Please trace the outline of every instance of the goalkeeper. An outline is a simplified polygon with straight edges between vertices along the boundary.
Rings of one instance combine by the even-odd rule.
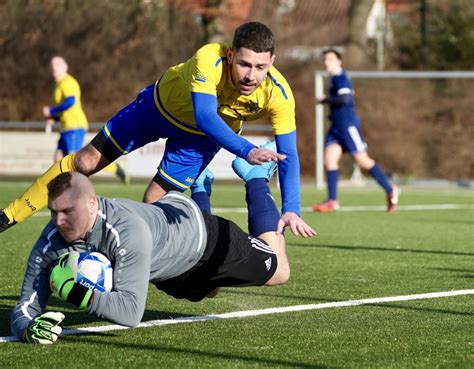
[[[268,186],[268,181],[275,169],[275,162],[253,166],[239,158],[233,162],[234,171],[246,182],[246,198],[248,209],[249,235],[232,222],[216,216],[203,213],[192,200],[182,194],[172,191],[153,204],[146,204],[124,199],[111,200],[96,196],[95,189],[87,177],[76,172],[62,173],[48,184],[48,205],[52,218],[35,244],[30,255],[19,300],[12,313],[11,328],[14,335],[26,342],[47,344],[56,341],[61,332],[60,322],[65,318],[61,312],[44,312],[51,294],[50,280],[59,297],[94,315],[125,326],[135,326],[140,322],[144,312],[149,282],[173,297],[196,301],[215,295],[219,287],[232,286],[238,287],[283,284],[289,279],[290,271],[282,231],[285,224],[281,219]],[[69,267],[55,262],[73,251],[98,251],[108,257],[114,266],[112,291],[103,293],[94,292],[71,280],[72,273]],[[303,237],[314,237],[316,231],[312,230]]]

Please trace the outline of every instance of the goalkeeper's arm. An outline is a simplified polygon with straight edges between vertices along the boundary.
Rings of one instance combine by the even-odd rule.
[[[61,252],[61,248],[57,246],[56,241],[57,233],[51,236],[51,231],[55,228],[50,222],[44,229],[34,246],[29,256],[22,284],[21,293],[18,301],[11,314],[11,331],[20,341],[35,343],[53,343],[58,337],[61,332],[59,325],[64,318],[61,313],[49,312],[45,312],[48,303],[51,295],[51,290],[49,284],[49,273],[52,263],[56,258],[57,252]],[[45,247],[49,244],[55,247]]]

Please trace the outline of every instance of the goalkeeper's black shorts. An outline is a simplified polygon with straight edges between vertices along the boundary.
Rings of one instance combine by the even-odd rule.
[[[178,299],[184,298],[193,301],[200,301],[218,287],[239,287],[264,285],[275,273],[277,265],[277,257],[271,247],[263,240],[252,237],[243,231],[233,222],[217,216],[203,214],[208,235],[208,239],[205,251],[199,262],[188,271],[179,276],[164,281],[154,282],[157,288]]]

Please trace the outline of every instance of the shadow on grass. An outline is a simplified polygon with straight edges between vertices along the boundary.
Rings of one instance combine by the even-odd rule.
[[[292,243],[288,246],[292,246],[308,248],[318,248],[337,249],[353,251],[362,250],[374,251],[391,252],[404,252],[411,253],[432,254],[436,254],[458,256],[474,256],[474,253],[468,252],[441,251],[437,250],[429,250],[413,249],[399,248],[377,247],[356,245],[352,246],[336,245],[326,245],[304,244]]]
[[[86,341],[95,347],[107,345],[110,348],[114,348],[123,353],[125,349],[134,351],[139,350],[153,351],[155,353],[169,353],[183,355],[190,355],[196,358],[196,363],[204,357],[223,360],[237,360],[249,364],[258,364],[278,367],[279,366],[286,366],[298,368],[329,369],[328,366],[309,362],[305,363],[304,362],[267,358],[263,358],[247,355],[243,355],[227,352],[211,351],[207,351],[188,348],[184,348],[160,345],[158,342],[156,345],[148,344],[136,344],[119,342],[123,338],[119,337],[112,342],[106,342],[88,337]],[[73,336],[65,336],[64,340],[84,343],[84,340]],[[264,356],[268,354],[261,354]]]
[[[447,268],[428,268],[431,270],[446,272],[456,273],[463,274],[462,277],[465,278],[474,278],[474,270],[459,269]],[[463,273],[468,273],[466,274]]]

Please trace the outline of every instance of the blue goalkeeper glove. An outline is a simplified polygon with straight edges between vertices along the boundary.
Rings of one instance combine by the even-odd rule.
[[[45,344],[51,344],[55,342],[58,338],[62,331],[62,329],[59,325],[65,317],[63,313],[57,312],[48,312],[43,314],[38,315],[34,318],[30,322],[23,335],[23,341],[28,343]]]
[[[63,300],[71,303],[75,305],[80,309],[83,310],[87,309],[88,305],[93,293],[93,291],[82,285],[75,282],[75,274],[68,263],[76,263],[79,256],[79,252],[73,251],[59,256],[50,272],[50,284],[51,290],[59,296]]]

